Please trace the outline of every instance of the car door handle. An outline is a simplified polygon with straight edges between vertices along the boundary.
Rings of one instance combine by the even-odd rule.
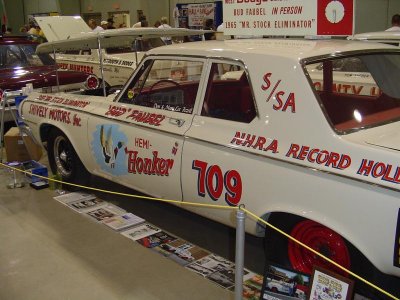
[[[171,118],[170,117],[169,123],[175,125],[179,127],[183,126],[183,125],[185,121],[181,119]]]

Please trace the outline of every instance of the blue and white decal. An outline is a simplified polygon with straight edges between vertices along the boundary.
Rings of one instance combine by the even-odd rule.
[[[121,131],[119,125],[97,125],[94,133],[93,131],[91,146],[95,159],[100,168],[105,171],[114,175],[124,175],[128,173],[127,171],[126,148],[128,140],[126,135]]]

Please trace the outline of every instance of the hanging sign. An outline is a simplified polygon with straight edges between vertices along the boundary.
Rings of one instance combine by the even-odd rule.
[[[283,36],[324,35],[352,35],[354,26],[353,22],[354,10],[354,0],[246,0],[224,0],[223,5],[224,35],[276,35]]]

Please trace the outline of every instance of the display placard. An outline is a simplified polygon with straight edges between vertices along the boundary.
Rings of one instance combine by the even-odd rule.
[[[308,300],[331,299],[335,299],[350,300],[352,295],[354,285],[354,281],[325,269],[319,267],[315,267],[314,270],[311,281],[311,287],[309,295]]]
[[[352,35],[354,30],[354,0],[287,0],[283,1],[261,0],[224,0],[223,5],[224,35],[246,35],[293,36],[316,35],[329,35],[342,36]]]

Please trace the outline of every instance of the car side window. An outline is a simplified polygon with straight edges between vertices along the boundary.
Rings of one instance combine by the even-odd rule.
[[[242,66],[228,63],[213,63],[211,68],[201,114],[203,116],[240,122],[249,123],[256,117],[256,112],[252,90],[245,71]]]
[[[125,103],[127,103],[159,109],[192,114],[199,86],[200,79],[203,68],[203,62],[198,61],[180,60],[174,60],[164,59],[160,60],[148,61],[144,63],[132,82],[124,92],[119,101]]]

